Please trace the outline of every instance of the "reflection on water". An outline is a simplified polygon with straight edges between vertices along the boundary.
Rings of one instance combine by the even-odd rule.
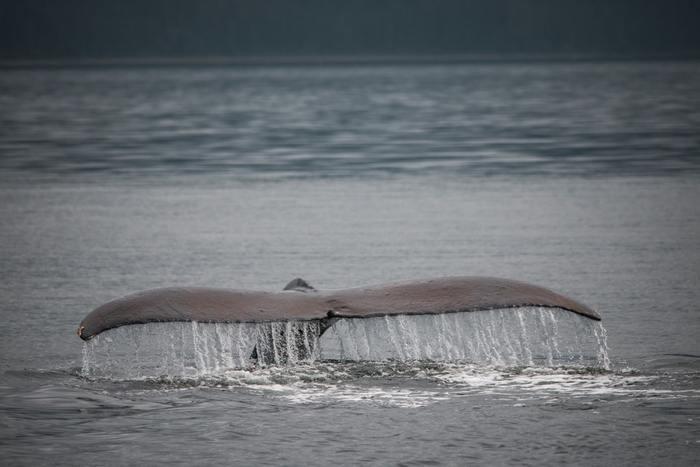
[[[672,173],[700,169],[698,130],[700,126],[700,65],[694,63],[606,64],[547,64],[298,68],[124,69],[0,72],[0,166],[4,171],[61,174],[77,172],[148,173],[222,172],[240,176],[324,176],[384,173],[462,173],[471,175],[582,174],[617,174]]]

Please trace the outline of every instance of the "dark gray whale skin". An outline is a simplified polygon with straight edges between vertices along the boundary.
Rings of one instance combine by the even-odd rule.
[[[109,302],[90,312],[80,324],[77,334],[85,341],[104,331],[126,325],[156,322],[190,321],[207,322],[259,322],[301,320],[328,320],[334,318],[363,318],[388,315],[437,314],[532,306],[560,308],[599,321],[601,316],[586,305],[542,287],[513,280],[485,277],[466,276],[440,278],[418,281],[389,283],[380,285],[328,291],[317,291],[300,278],[289,283],[282,292],[269,292],[199,287],[178,287],[154,289],[126,296]]]

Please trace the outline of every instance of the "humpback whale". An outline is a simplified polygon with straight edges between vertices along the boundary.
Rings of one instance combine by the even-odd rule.
[[[598,313],[584,304],[540,286],[513,280],[487,277],[466,276],[462,277],[447,277],[418,281],[400,282],[338,290],[318,291],[301,278],[294,279],[280,292],[274,292],[198,287],[175,287],[154,289],[133,294],[108,302],[91,311],[80,323],[77,334],[86,341],[107,330],[126,325],[178,321],[217,322],[274,322],[296,320],[306,321],[315,320],[320,322],[321,335],[337,318],[363,318],[380,316],[453,313],[532,306],[560,308],[597,321],[602,320]]]

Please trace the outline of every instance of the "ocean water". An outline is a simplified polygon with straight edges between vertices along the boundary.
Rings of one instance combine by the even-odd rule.
[[[551,464],[592,465],[697,465],[700,455],[700,65],[694,63],[482,64],[478,65],[77,69],[0,71],[0,453],[6,465],[127,465],[137,463],[271,465]],[[549,287],[592,306],[604,317],[601,325],[550,310],[497,311],[458,316],[446,326],[436,321],[348,322],[337,325],[304,355],[255,368],[230,347],[261,332],[201,324],[136,326],[110,331],[86,345],[74,334],[79,322],[93,307],[128,293],[161,286],[192,285],[278,290],[296,276],[323,290],[447,275],[484,275],[518,279]]]

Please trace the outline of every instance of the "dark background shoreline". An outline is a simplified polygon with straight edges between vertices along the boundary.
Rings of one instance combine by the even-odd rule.
[[[65,59],[0,59],[0,71],[32,69],[64,69],[83,68],[87,69],[116,68],[184,68],[199,67],[203,68],[232,67],[274,67],[383,66],[443,65],[526,64],[578,64],[601,63],[691,63],[700,61],[700,51],[696,54],[621,55],[579,55],[554,54],[532,55],[528,54],[514,55],[479,55],[475,54],[445,55],[378,55],[292,56],[228,57],[196,57],[104,58]]]
[[[478,60],[500,57],[509,60],[521,57],[638,57],[700,57],[700,29],[696,25],[700,12],[700,3],[690,0],[624,0],[602,1],[552,0],[353,0],[338,2],[323,0],[122,0],[118,2],[99,0],[66,0],[61,2],[42,0],[0,0],[0,60],[80,60],[117,59],[129,61],[148,60],[157,57],[175,61],[221,57],[233,62],[265,61],[286,57],[296,63],[300,57],[349,57],[350,62],[365,56],[418,57],[474,56]],[[304,64],[317,61],[303,59]]]

